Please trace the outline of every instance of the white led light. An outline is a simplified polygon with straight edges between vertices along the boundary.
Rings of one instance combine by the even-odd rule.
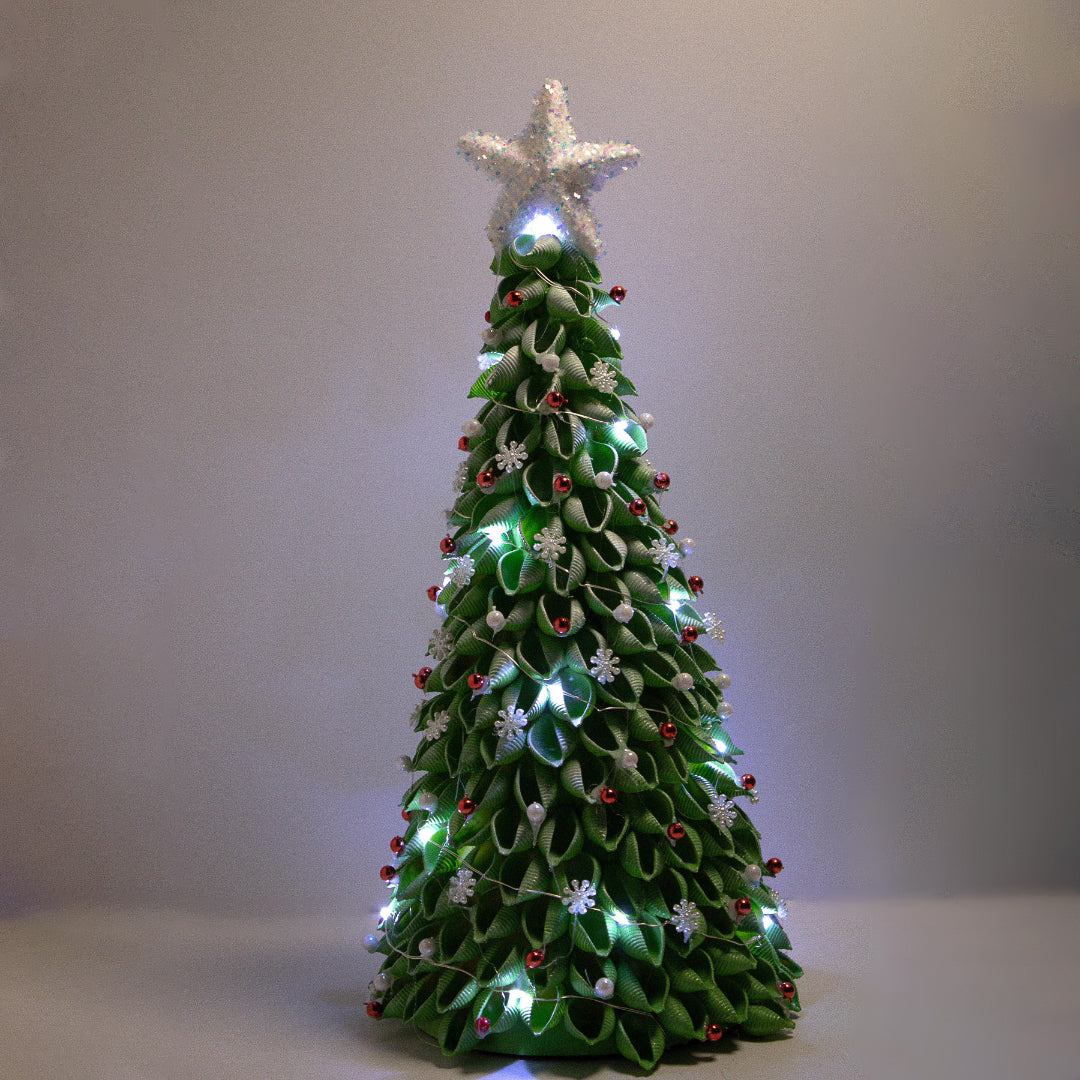
[[[628,426],[628,421],[625,419],[621,419],[615,422],[612,425],[614,431],[618,434],[625,434]]]
[[[557,222],[550,214],[543,212],[537,212],[526,224],[522,229],[522,233],[537,236],[552,234],[559,235],[560,231]]]
[[[609,914],[618,925],[625,926],[630,924],[630,919],[625,913],[617,909]]]
[[[616,327],[612,326],[609,330],[610,336],[615,340],[619,340],[621,336],[620,330]]]
[[[531,994],[520,989],[514,988],[508,992],[507,1004],[509,1008],[525,1010],[530,1009],[533,999]]]
[[[393,912],[393,906],[388,905],[381,908],[379,912],[379,918],[383,920],[387,919]]]
[[[565,709],[565,700],[564,691],[561,682],[555,681],[545,684],[544,688],[547,692],[547,699],[558,709]]]
[[[492,544],[497,545],[506,541],[506,530],[504,526],[500,525],[485,526],[481,531],[488,537]]]

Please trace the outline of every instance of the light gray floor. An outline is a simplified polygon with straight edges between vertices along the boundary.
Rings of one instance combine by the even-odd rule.
[[[434,1077],[612,1077],[638,1074],[635,1068],[618,1060],[517,1060],[479,1054],[451,1060],[394,1021],[371,1021],[362,1010],[375,960],[359,945],[367,922],[328,918],[253,920],[151,911],[100,909],[37,914],[0,923],[0,1079],[5,1080],[421,1080]],[[1080,895],[1001,898],[792,904],[786,925],[807,973],[801,987],[804,1013],[795,1036],[782,1042],[726,1045],[717,1053],[677,1050],[664,1059],[662,1072],[688,1080],[700,1077],[763,1080],[891,1079],[1076,1080],[1080,1077],[1077,1007],[1080,1003],[1080,950],[1074,930],[1080,917]]]

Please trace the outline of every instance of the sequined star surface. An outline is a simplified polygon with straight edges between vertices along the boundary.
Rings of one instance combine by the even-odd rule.
[[[556,80],[547,81],[535,100],[529,123],[521,134],[511,140],[481,132],[470,133],[459,140],[459,152],[470,162],[504,185],[487,228],[489,238],[497,251],[519,234],[536,214],[549,214],[565,237],[588,256],[595,258],[601,249],[589,203],[590,194],[600,189],[605,181],[637,164],[641,152],[627,143],[589,143],[577,141],[568,111],[566,89]]]

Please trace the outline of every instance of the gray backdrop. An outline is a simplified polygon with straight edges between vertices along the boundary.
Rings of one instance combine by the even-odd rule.
[[[598,195],[606,282],[629,290],[619,314],[628,371],[655,417],[650,458],[674,478],[666,505],[700,547],[692,562],[730,633],[717,655],[734,677],[732,731],[764,793],[754,816],[793,896],[1078,885],[1074,767],[1077,750],[1079,384],[1080,20],[1068,0],[776,3],[763,1],[539,3],[268,2],[50,3],[7,0],[0,88],[3,134],[0,361],[0,905],[116,901],[235,911],[367,911],[407,779],[394,762],[416,744],[406,724],[434,615],[424,590],[438,575],[438,545],[482,322],[494,282],[484,227],[498,189],[454,155],[457,136],[474,127],[514,135],[545,77],[565,81],[580,138],[632,140],[643,162]]]

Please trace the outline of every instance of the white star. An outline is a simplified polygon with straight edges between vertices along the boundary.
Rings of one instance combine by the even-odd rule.
[[[569,234],[568,239],[589,257],[596,257],[601,249],[588,199],[591,193],[599,190],[605,181],[635,165],[641,153],[630,144],[578,142],[568,112],[566,89],[556,80],[547,81],[535,100],[529,123],[519,136],[509,139],[481,132],[472,132],[459,139],[459,152],[468,160],[504,185],[489,222],[488,237],[498,251],[519,234],[533,214],[547,212]]]

